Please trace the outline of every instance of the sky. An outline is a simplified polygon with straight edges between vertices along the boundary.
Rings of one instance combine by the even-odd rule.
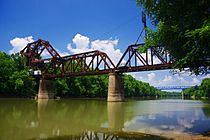
[[[116,64],[126,49],[128,45],[134,44],[143,27],[141,20],[142,7],[136,5],[136,0],[58,0],[0,0],[0,50],[9,54],[18,52],[25,47],[27,43],[35,41],[40,38],[49,41],[54,48],[63,56],[92,50],[99,50],[107,53],[108,55],[114,62]],[[190,86],[195,85],[200,85],[203,78],[209,78],[210,75],[196,76],[186,72],[182,72],[178,74],[174,74],[169,70],[164,70],[160,71],[153,71],[129,73],[137,79],[149,83],[154,86],[173,86],[186,85]],[[147,16],[147,24],[149,28],[154,28],[151,23],[151,22]],[[141,37],[138,43],[143,43],[143,37]]]

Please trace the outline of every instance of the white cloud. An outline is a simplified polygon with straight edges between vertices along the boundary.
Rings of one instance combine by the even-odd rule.
[[[192,85],[198,85],[200,82],[201,81],[197,79],[199,78],[194,77],[192,81]]]
[[[170,76],[166,75],[162,81],[162,82],[166,83],[170,83],[174,82],[174,81],[173,77],[169,75]]]
[[[108,40],[96,40],[91,42],[91,48],[94,50],[98,50],[106,53],[110,58],[113,62],[113,63],[117,64],[117,63],[121,57],[122,55],[122,54],[121,50],[113,48],[118,44],[118,40],[116,39],[114,40],[110,39]]]
[[[197,78],[193,76],[189,76],[188,74],[188,78],[186,75],[182,75],[176,76],[178,75],[171,75],[167,74],[163,77],[165,78],[161,78],[158,83],[158,86],[191,86],[198,85],[200,84],[200,80]]]
[[[26,47],[28,43],[34,42],[33,37],[31,36],[27,36],[29,37],[25,37],[21,38],[17,37],[11,40],[10,39],[10,43],[13,47],[10,51],[9,49],[9,54],[20,52],[23,48],[24,50],[24,47]],[[51,56],[47,50],[44,50],[41,55],[43,58],[47,58],[51,57]],[[59,49],[58,52],[61,56],[65,56],[70,54],[67,52],[61,52]],[[55,49],[57,50],[56,47]],[[75,42],[77,42],[76,40]]]
[[[153,64],[161,64],[161,62],[158,57],[154,55],[152,59],[151,54],[151,49],[149,49],[148,52],[148,64],[151,65],[152,65],[152,61],[153,59]],[[144,56],[142,57],[146,59],[146,53],[142,53],[141,56]]]
[[[67,44],[67,48],[71,53],[75,54],[85,52],[92,51],[92,50],[89,45],[90,43],[90,39],[87,37],[80,34],[76,34],[72,40],[72,41],[75,46],[75,48],[73,48],[71,43]]]
[[[170,85],[176,85],[177,83],[175,82],[178,82],[174,79],[175,78],[170,75],[166,75],[162,78],[159,79],[159,77],[158,79],[156,73],[152,72],[152,73],[147,74],[148,83],[149,83],[154,86],[161,86],[165,85],[163,86]]]
[[[208,78],[210,75],[198,76],[190,74],[184,73],[180,74],[174,74],[172,73],[168,70],[164,70],[162,71],[144,72],[140,72],[130,73],[128,73],[137,79],[138,80],[142,80],[140,81],[146,82],[153,86],[157,87],[164,86],[191,86],[200,85],[202,81],[204,78]]]
[[[148,80],[149,82],[153,82],[157,79],[154,78],[156,78],[156,74],[152,72],[152,73],[147,74]]]
[[[28,36],[28,37],[21,38],[17,37],[11,40],[10,39],[10,44],[11,44],[13,48],[10,50],[9,49],[9,54],[20,52],[24,47],[26,47],[27,44],[33,42],[34,42],[33,37],[32,36]]]
[[[203,77],[205,78],[210,78],[210,74],[208,74]]]
[[[73,41],[74,44],[76,44],[77,48],[80,49],[88,48],[90,41],[91,40],[87,37],[80,34],[76,34],[72,41]]]
[[[69,53],[75,54],[85,52],[96,50],[98,50],[106,53],[115,64],[117,63],[122,55],[122,53],[120,49],[115,49],[115,46],[118,46],[118,41],[120,40],[116,39],[98,40],[90,41],[90,38],[86,36],[84,36],[80,34],[76,34],[72,40],[73,43],[71,43],[67,44],[67,49],[71,52]],[[72,46],[74,45],[75,47]]]

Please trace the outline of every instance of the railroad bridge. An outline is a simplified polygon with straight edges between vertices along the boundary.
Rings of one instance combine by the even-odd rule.
[[[144,71],[155,70],[170,69],[172,66],[172,60],[169,52],[165,51],[162,47],[149,48],[143,51],[142,53],[141,49],[145,44],[136,44],[128,46],[128,47],[116,65],[113,62],[106,53],[97,50],[83,53],[70,55],[62,57],[52,46],[49,42],[41,39],[38,39],[37,41],[30,43],[19,53],[26,58],[27,64],[33,71],[40,71],[40,78],[38,98],[41,99],[52,98],[54,97],[53,90],[53,86],[52,79],[56,78],[60,78],[91,75],[109,74],[108,97],[107,101],[123,101],[124,97],[122,73],[131,72]],[[48,52],[50,57],[48,58],[41,58],[43,52]]]

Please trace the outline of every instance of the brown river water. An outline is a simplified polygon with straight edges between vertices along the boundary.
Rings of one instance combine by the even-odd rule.
[[[64,140],[74,139],[78,140],[82,139],[93,140],[102,139],[106,140],[131,139],[196,139],[210,139],[208,135],[210,131],[210,103],[197,100],[166,99],[160,100],[130,100],[123,102],[106,102],[106,100],[73,99],[57,100],[37,100],[39,101],[23,99],[0,99],[0,140],[28,140],[57,139]]]

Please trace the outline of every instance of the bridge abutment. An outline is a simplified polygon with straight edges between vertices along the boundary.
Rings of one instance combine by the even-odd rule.
[[[55,92],[54,89],[55,89],[53,80],[40,79],[39,84],[38,99],[54,99]]]
[[[107,101],[109,102],[124,101],[124,88],[122,75],[117,73],[109,73],[109,79],[108,92],[108,96]]]

